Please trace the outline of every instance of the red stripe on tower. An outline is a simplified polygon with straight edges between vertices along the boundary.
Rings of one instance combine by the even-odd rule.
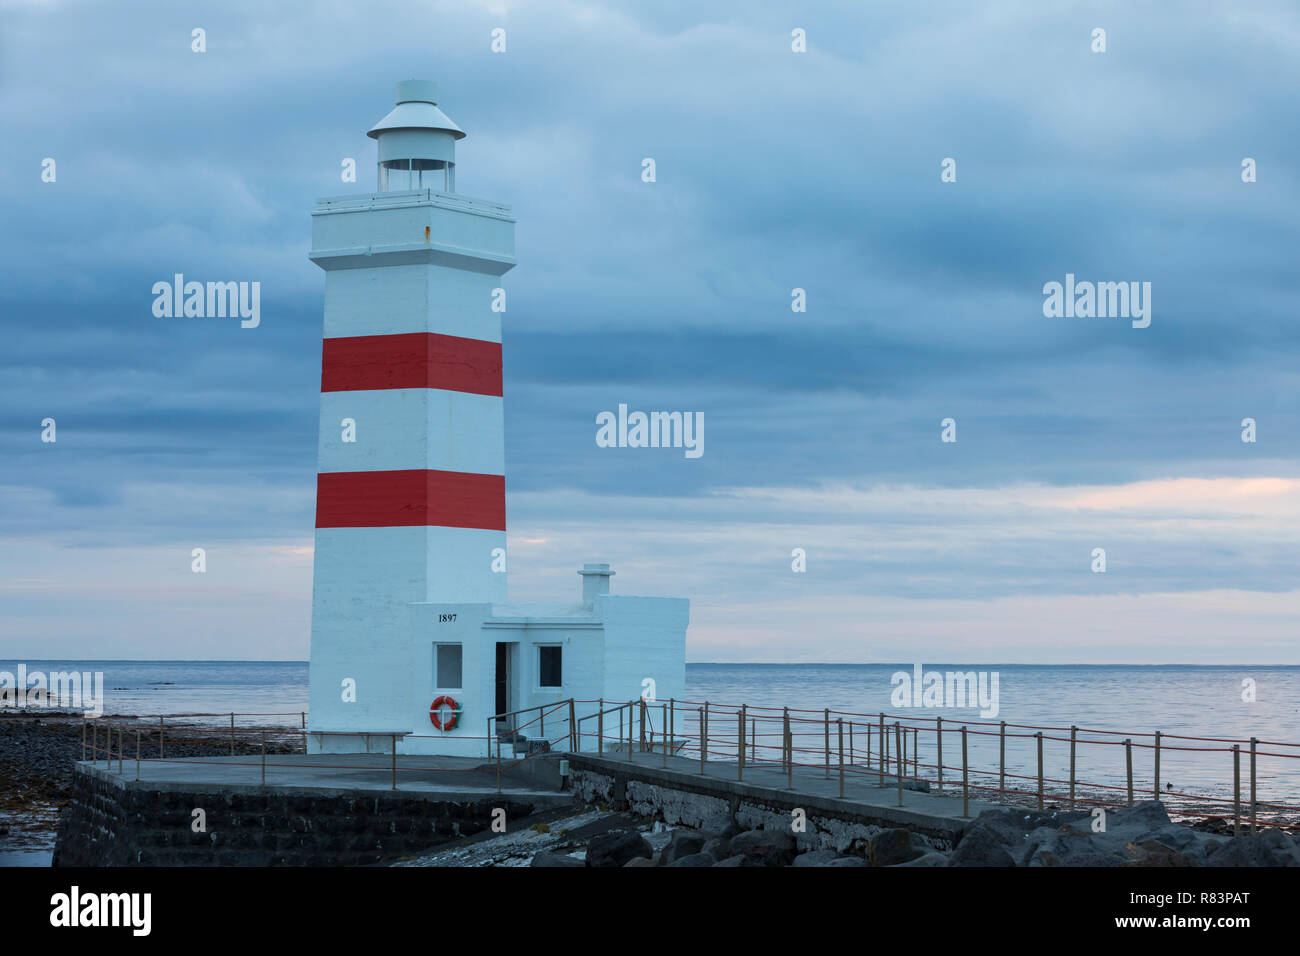
[[[393,471],[318,473],[316,528],[358,527],[435,526],[505,531],[505,476],[429,470],[401,470]]]
[[[499,397],[503,395],[502,378],[502,356],[500,343],[433,333],[398,334],[327,338],[323,340],[321,392],[415,388],[433,388]]]

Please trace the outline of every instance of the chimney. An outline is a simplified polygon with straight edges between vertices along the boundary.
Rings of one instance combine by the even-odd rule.
[[[583,577],[582,592],[583,606],[593,608],[596,596],[604,594],[608,594],[610,589],[610,579],[616,572],[611,571],[608,563],[586,563],[578,573]]]

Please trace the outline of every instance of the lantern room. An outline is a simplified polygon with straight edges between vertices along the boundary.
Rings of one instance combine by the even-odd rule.
[[[405,80],[397,82],[396,106],[366,134],[378,142],[378,192],[386,192],[425,189],[449,193],[455,193],[455,142],[466,135],[437,105],[437,91],[435,82],[424,80]]]

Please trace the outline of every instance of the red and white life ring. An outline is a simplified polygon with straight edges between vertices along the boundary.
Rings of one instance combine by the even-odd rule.
[[[442,695],[433,701],[430,708],[430,720],[434,727],[440,730],[449,731],[456,727],[459,717],[459,705],[450,695]]]

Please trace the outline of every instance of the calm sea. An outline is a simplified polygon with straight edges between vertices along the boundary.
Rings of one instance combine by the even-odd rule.
[[[104,715],[168,715],[239,712],[237,722],[245,724],[300,724],[299,714],[307,708],[307,662],[147,661],[83,660],[75,661],[24,660],[20,661],[0,660],[0,669],[16,675],[19,662],[26,665],[28,673],[70,671],[103,673]]]
[[[1116,731],[1133,735],[1134,744],[1150,742],[1149,734],[1260,739],[1300,744],[1300,667],[1164,666],[1049,666],[1007,665],[986,667],[998,673],[999,711],[993,722]],[[25,661],[29,670],[103,671],[106,714],[167,715],[239,712],[241,723],[298,725],[307,706],[307,663],[301,662]],[[926,721],[918,739],[922,762],[934,763],[933,717],[942,716],[946,727],[981,721],[977,708],[903,709],[891,704],[892,674],[913,669],[911,665],[690,664],[687,668],[687,697],[715,705],[765,705],[817,712],[827,709],[873,716],[850,719],[860,760],[868,722],[877,722],[879,711]],[[1232,784],[1232,756],[1220,749],[1180,751],[1176,747],[1223,748],[1219,743],[1165,739],[1161,778],[1179,790],[1224,795]],[[1260,799],[1300,804],[1300,760],[1260,756],[1257,773]],[[1078,778],[1114,785],[1125,783],[1124,747],[1117,745],[1080,745],[1078,756]],[[1036,775],[1036,740],[1012,736],[1007,743],[1008,772]],[[968,740],[972,767],[997,768],[999,738],[973,735]],[[1050,740],[1044,744],[1045,774],[1050,778],[1068,776],[1068,743]],[[710,732],[721,751],[735,734],[735,722],[720,714],[711,717]],[[1138,786],[1151,786],[1151,749],[1134,747],[1134,771]],[[960,765],[959,738],[945,734],[944,766]],[[821,723],[805,725],[807,748],[821,747]],[[779,741],[779,722],[757,728]],[[1243,681],[1253,681],[1254,701],[1243,700]],[[15,671],[18,661],[0,661],[0,670]],[[942,664],[926,666],[927,670],[965,669]],[[1287,753],[1287,748],[1261,745],[1263,751]],[[1249,768],[1243,757],[1243,780]]]

